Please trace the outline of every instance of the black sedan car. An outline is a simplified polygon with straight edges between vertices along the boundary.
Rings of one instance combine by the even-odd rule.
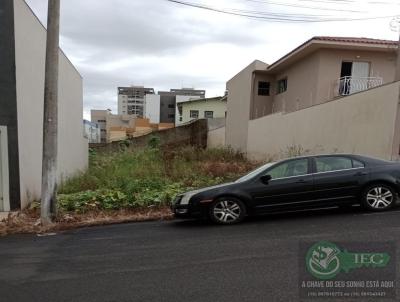
[[[383,211],[392,208],[396,203],[398,194],[400,190],[400,163],[387,161],[356,155],[335,154],[294,158],[267,164],[253,171],[234,182],[193,191],[177,196],[171,208],[177,218],[196,217],[206,217],[217,223],[224,224],[233,224],[242,221],[245,216],[270,212],[339,206],[350,206],[354,204],[360,204],[368,210]]]

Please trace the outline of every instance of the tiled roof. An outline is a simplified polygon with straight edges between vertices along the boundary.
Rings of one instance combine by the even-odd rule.
[[[360,38],[354,37],[339,37],[321,36],[317,36],[311,40],[327,41],[343,43],[361,43],[366,44],[387,45],[392,45],[396,46],[398,43],[398,41],[376,39],[359,37]]]
[[[292,55],[297,52],[301,52],[315,42],[318,43],[318,41],[327,42],[333,42],[339,45],[343,43],[356,44],[362,44],[366,47],[369,45],[386,46],[390,48],[391,46],[396,47],[399,42],[390,40],[384,40],[368,38],[358,37],[344,37],[322,36],[315,36],[302,44],[272,64],[268,66],[267,70],[273,69],[279,65]]]

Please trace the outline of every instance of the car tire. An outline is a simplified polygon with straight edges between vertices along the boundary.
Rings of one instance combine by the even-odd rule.
[[[397,198],[397,194],[395,190],[389,185],[381,183],[379,183],[368,186],[363,192],[361,201],[364,208],[371,211],[383,211],[391,209],[396,203]]]
[[[225,225],[230,225],[238,223],[242,221],[246,215],[246,207],[242,201],[234,197],[221,197],[213,202],[209,209],[209,217],[212,222]]]

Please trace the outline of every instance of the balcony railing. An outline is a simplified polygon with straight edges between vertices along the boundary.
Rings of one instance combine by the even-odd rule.
[[[338,84],[339,89],[338,93],[340,96],[349,95],[355,93],[373,88],[379,86],[383,84],[383,79],[380,77],[355,77],[347,76],[339,79],[337,84]]]

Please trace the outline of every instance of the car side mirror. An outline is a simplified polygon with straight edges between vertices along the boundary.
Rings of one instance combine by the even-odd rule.
[[[262,182],[262,183],[266,184],[270,183],[269,182],[272,178],[272,176],[270,175],[264,175],[260,178]]]

